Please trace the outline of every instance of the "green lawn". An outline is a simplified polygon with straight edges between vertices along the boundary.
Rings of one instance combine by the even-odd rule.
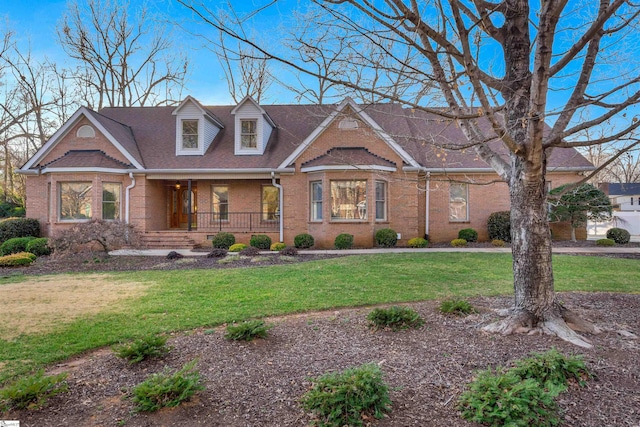
[[[150,284],[144,296],[124,301],[121,313],[104,313],[83,318],[62,326],[52,333],[22,336],[10,341],[0,340],[0,382],[9,377],[90,349],[147,334],[214,326],[222,323],[250,318],[324,309],[458,297],[488,296],[512,293],[511,256],[505,254],[447,253],[416,253],[357,256],[280,266],[242,269],[190,270],[108,273],[115,281],[144,282]],[[635,260],[593,257],[554,256],[554,267],[557,291],[603,291],[635,293],[640,291],[640,264]],[[22,280],[15,277],[2,279],[0,285]]]

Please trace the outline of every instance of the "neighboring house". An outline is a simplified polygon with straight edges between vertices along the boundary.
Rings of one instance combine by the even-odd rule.
[[[482,239],[487,239],[486,222],[492,212],[509,209],[508,187],[471,149],[450,151],[432,144],[463,144],[465,140],[456,123],[394,104],[358,105],[348,98],[338,105],[260,105],[248,97],[235,106],[204,106],[189,96],[177,107],[106,108],[98,112],[81,107],[19,171],[27,176],[27,217],[40,219],[44,235],[51,236],[77,222],[92,218],[119,219],[137,225],[149,246],[185,246],[203,242],[220,231],[232,232],[238,241],[247,242],[252,234],[267,234],[274,240],[292,244],[297,233],[313,234],[317,247],[331,247],[338,233],[353,233],[357,247],[373,247],[376,230],[390,227],[399,234],[401,246],[410,238],[427,236],[432,242],[455,239],[460,228],[475,228]],[[579,180],[581,173],[594,167],[575,150],[555,148],[548,159],[548,179],[552,187]]]
[[[608,195],[615,211],[640,211],[640,183],[600,183],[599,186],[604,193]]]
[[[592,239],[596,239],[604,237],[609,228],[616,227],[623,228],[630,232],[633,241],[640,241],[640,183],[600,183],[599,187],[604,193],[608,195],[614,210],[612,221],[595,223],[591,222],[587,225],[588,238]]]

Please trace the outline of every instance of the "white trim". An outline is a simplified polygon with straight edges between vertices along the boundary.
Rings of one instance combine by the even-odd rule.
[[[46,173],[101,173],[120,174],[124,175],[129,173],[132,169],[122,169],[106,168],[84,167],[67,167],[65,168],[44,168],[39,172],[43,174]]]
[[[211,121],[220,128],[224,128],[224,126],[217,117],[213,116],[213,114],[206,110],[199,101],[190,95],[189,95],[172,111],[172,115],[178,115],[180,110],[189,102],[191,102],[199,109],[203,116],[207,117]]]
[[[391,167],[375,165],[330,165],[326,166],[321,166],[305,167],[301,168],[301,172],[314,172],[332,170],[344,171],[345,170],[353,170],[370,171],[374,170],[379,171],[394,172],[397,170],[395,167]]]
[[[230,113],[231,115],[235,115],[242,105],[247,102],[251,102],[259,111],[263,115],[265,120],[274,128],[276,128],[276,124],[270,117],[264,108],[263,108],[250,96],[248,95],[240,101],[232,110]]]
[[[498,174],[493,168],[423,168],[405,167],[402,169],[406,172],[411,172],[420,171],[432,173],[452,174],[457,173],[489,173]],[[595,167],[548,167],[546,173],[566,172],[581,172],[595,170]]]

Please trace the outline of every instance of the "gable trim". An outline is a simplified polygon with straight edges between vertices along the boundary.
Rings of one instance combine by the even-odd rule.
[[[189,102],[193,103],[200,111],[202,115],[210,121],[215,125],[221,129],[225,128],[224,127],[223,123],[215,116],[210,112],[196,99],[190,95],[189,95],[172,111],[172,115],[176,116],[179,115],[179,111]]]
[[[301,172],[312,172],[327,171],[331,170],[338,171],[354,170],[365,171],[376,171],[395,172],[397,168],[393,167],[375,165],[328,165],[324,166],[301,167]]]
[[[268,114],[264,108],[259,105],[251,96],[248,95],[244,98],[234,107],[230,113],[233,117],[237,112],[245,103],[250,102],[258,109],[260,113],[264,118],[273,128],[277,127],[275,123]]]

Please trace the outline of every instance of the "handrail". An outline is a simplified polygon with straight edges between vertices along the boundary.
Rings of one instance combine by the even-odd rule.
[[[257,231],[264,230],[273,230],[277,231],[279,228],[279,216],[277,213],[249,212],[204,212],[200,211],[195,214],[197,218],[197,230],[239,230]]]

